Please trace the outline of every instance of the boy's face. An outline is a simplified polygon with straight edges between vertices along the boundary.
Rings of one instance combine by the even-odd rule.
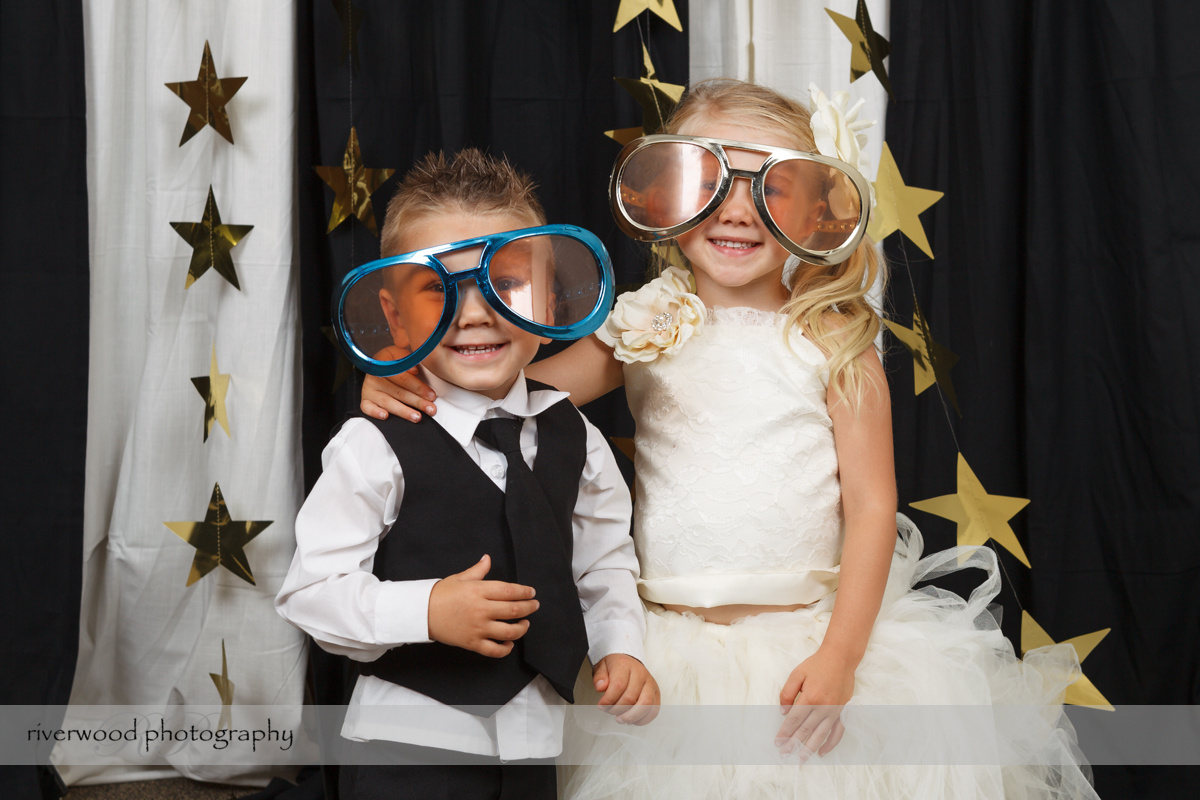
[[[452,324],[436,347],[421,361],[425,368],[445,381],[496,400],[505,396],[519,373],[533,358],[544,339],[506,322],[486,301],[473,280],[458,283],[459,304]],[[409,353],[432,336],[442,312],[443,295],[441,285],[428,270],[395,275],[378,294],[397,348]],[[511,213],[471,213],[454,208],[430,212],[413,221],[400,240],[400,252],[411,252],[437,245],[537,225],[538,221],[527,215]],[[437,257],[451,273],[478,267],[482,246],[443,254]],[[546,298],[531,298],[528,315],[519,301],[508,304],[524,316],[533,316],[531,309],[547,305]],[[497,291],[503,291],[503,264],[494,259],[490,269]],[[539,313],[537,321],[545,321]]]

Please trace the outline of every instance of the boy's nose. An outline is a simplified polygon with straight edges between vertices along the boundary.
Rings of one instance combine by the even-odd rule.
[[[468,280],[458,285],[459,305],[454,324],[460,327],[485,324],[491,324],[494,320],[493,311],[483,296],[474,280]]]

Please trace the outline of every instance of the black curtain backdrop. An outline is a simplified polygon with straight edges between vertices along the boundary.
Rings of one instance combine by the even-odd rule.
[[[86,138],[82,10],[78,0],[0,4],[0,153],[0,249],[0,294],[6,307],[0,318],[0,373],[4,375],[0,406],[5,431],[0,471],[4,509],[3,536],[6,568],[0,591],[4,635],[0,639],[0,704],[66,704],[76,660],[79,618],[88,358],[89,271],[86,178]],[[37,774],[32,767],[0,767],[3,796],[23,800],[41,797]]]
[[[304,356],[304,448],[306,483],[309,487],[320,474],[320,453],[334,427],[359,405],[359,381],[347,380],[334,392],[339,353],[320,329],[330,324],[332,292],[349,269],[379,257],[379,241],[355,218],[326,234],[333,194],[310,166],[341,164],[351,124],[355,125],[365,166],[394,168],[397,172],[372,196],[377,223],[382,226],[385,209],[403,173],[427,151],[455,152],[470,145],[503,156],[535,178],[550,223],[574,223],[597,233],[613,255],[617,284],[642,280],[647,255],[617,230],[607,206],[607,177],[620,146],[603,131],[642,125],[642,109],[614,80],[614,76],[637,78],[643,65],[642,44],[646,43],[661,81],[685,85],[687,78],[687,36],[649,13],[613,33],[618,2],[575,3],[555,0],[452,2],[353,2],[362,19],[357,31],[357,69],[343,53],[346,34],[333,3],[320,0],[299,3],[299,190],[301,285]],[[310,684],[318,703],[345,702],[351,680],[346,661],[310,647]],[[583,409],[609,435],[632,436],[632,421],[619,391]],[[337,780],[331,768],[323,778],[331,797]],[[687,31],[687,2],[676,0],[676,7]]]
[[[1030,571],[1003,550],[1005,631],[1018,642],[1022,606],[1058,641],[1108,627],[1113,629],[1084,662],[1084,671],[1112,704],[1194,704],[1200,701],[1200,475],[1200,240],[1197,223],[1200,158],[1194,131],[1200,116],[1200,79],[1193,52],[1200,29],[1200,5],[1187,0],[1130,3],[1048,0],[1014,3],[892,0],[890,76],[897,96],[887,112],[887,139],[907,184],[945,191],[946,197],[923,217],[936,261],[897,235],[886,244],[895,269],[890,297],[896,319],[910,324],[914,293],[938,341],[962,357],[951,373],[964,416],[947,415],[934,389],[914,398],[910,357],[896,345],[890,359],[901,504],[955,491],[956,449],[960,449],[989,493],[1031,498],[1012,523],[1033,565]],[[1095,770],[1101,797],[1191,797],[1200,781],[1200,769],[1101,767]],[[934,548],[954,543],[954,523],[910,510]]]

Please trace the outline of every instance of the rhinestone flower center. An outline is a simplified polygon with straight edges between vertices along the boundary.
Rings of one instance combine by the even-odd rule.
[[[651,322],[651,326],[652,330],[659,332],[667,330],[673,321],[673,316],[667,312],[661,312],[654,317]]]

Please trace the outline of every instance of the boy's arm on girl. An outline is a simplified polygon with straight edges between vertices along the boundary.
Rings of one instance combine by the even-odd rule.
[[[582,406],[624,384],[622,364],[613,357],[612,348],[593,335],[584,338],[563,351],[525,367],[527,376],[570,393],[573,405]],[[389,414],[417,422],[422,412],[432,415],[436,413],[436,393],[421,380],[416,367],[406,372],[386,378],[366,374],[360,393],[360,411],[369,416],[385,420]]]

